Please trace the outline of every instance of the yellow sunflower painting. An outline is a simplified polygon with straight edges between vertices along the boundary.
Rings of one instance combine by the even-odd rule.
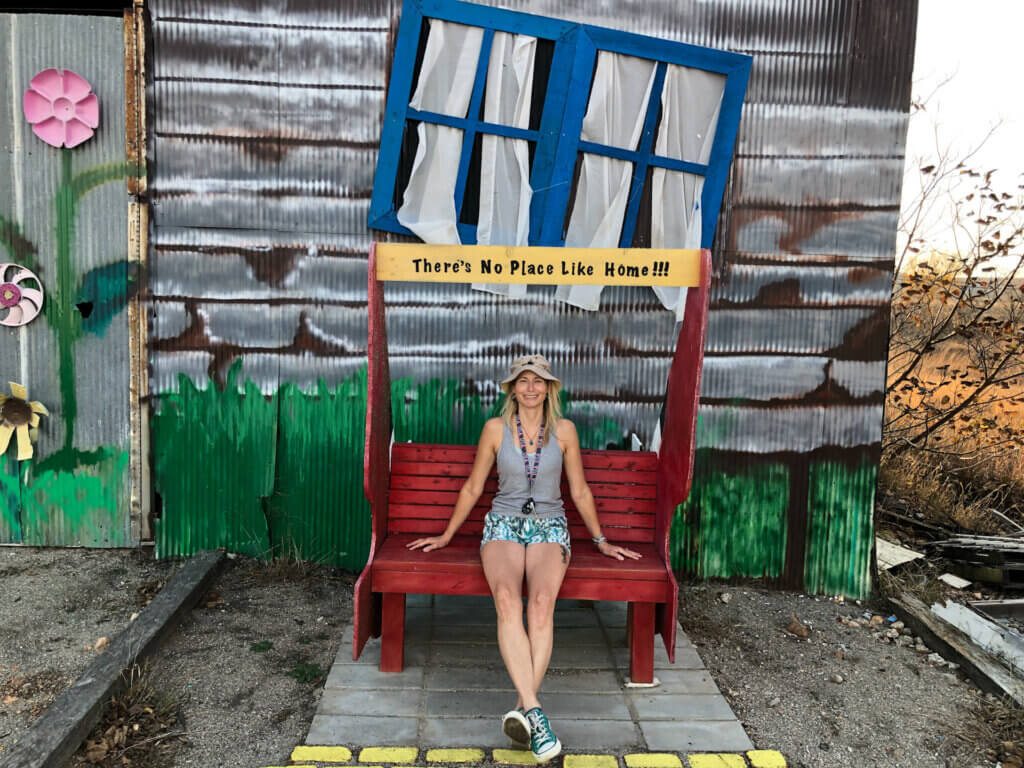
[[[34,451],[32,443],[37,437],[40,415],[50,415],[41,402],[29,402],[27,388],[14,382],[9,382],[11,396],[0,394],[0,456],[7,452],[12,434],[17,434],[17,460],[22,461],[32,458]]]

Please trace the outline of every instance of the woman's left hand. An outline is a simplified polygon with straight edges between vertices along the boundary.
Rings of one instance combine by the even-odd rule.
[[[601,542],[598,546],[599,551],[606,556],[622,561],[627,558],[635,560],[640,559],[642,555],[627,548],[612,544],[606,540]]]

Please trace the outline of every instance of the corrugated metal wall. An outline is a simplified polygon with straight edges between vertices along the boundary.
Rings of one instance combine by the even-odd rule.
[[[868,571],[861,544],[836,544],[829,531],[869,530],[880,432],[889,300],[916,22],[916,0],[679,0],[603,3],[549,0],[492,3],[504,7],[752,54],[755,60],[714,253],[717,275],[713,291],[700,420],[700,455],[691,502],[682,511],[675,535],[677,561],[707,576],[744,573],[779,577],[782,584],[863,593]],[[365,507],[356,495],[307,495],[288,475],[299,467],[344,476],[343,486],[361,486],[361,457],[338,448],[346,422],[358,429],[359,377],[365,358],[365,256],[374,234],[365,228],[399,0],[376,0],[342,6],[321,2],[241,3],[152,0],[149,146],[153,230],[150,285],[152,394],[183,396],[178,377],[224,383],[233,362],[241,358],[236,384],[249,379],[267,396],[277,395],[263,441],[276,441],[276,476],[268,497],[252,491],[254,504],[264,508],[261,536],[277,549],[280,518],[304,518],[307,531],[283,544],[357,567],[365,550]],[[389,285],[390,362],[410,439],[433,432],[464,441],[488,411],[509,357],[523,350],[544,352],[564,375],[574,415],[592,447],[625,440],[634,432],[645,443],[653,436],[677,329],[648,290],[606,289],[598,314],[573,309],[551,299],[552,290],[512,302],[448,285]],[[714,515],[727,488],[741,494],[745,482],[777,489],[761,502],[742,506],[752,541],[762,532],[775,544],[742,568],[730,554],[729,531]],[[191,483],[201,489],[217,472],[202,466],[233,457],[207,451],[157,471],[165,522],[190,513],[167,504],[168,487]],[[284,414],[281,387],[288,397],[325,417],[309,423],[302,440],[280,437],[299,422]],[[845,581],[820,575],[829,568],[820,553],[855,545],[854,567]],[[156,451],[175,448],[172,432],[153,427]],[[163,539],[164,552],[190,548],[179,535]],[[214,526],[220,541],[231,539],[230,525]]]
[[[119,18],[0,13],[0,58],[9,75],[0,80],[0,262],[14,262],[33,269],[42,281],[46,297],[43,313],[21,329],[0,328],[0,385],[6,393],[8,380],[26,384],[30,399],[41,401],[51,412],[42,425],[34,459],[21,465],[0,456],[0,542],[42,545],[127,546],[138,539],[131,526],[129,503],[129,329],[124,308],[128,300],[126,167],[125,160],[125,69],[123,21]],[[36,138],[22,113],[22,96],[35,74],[50,67],[73,70],[88,80],[100,102],[100,124],[92,138],[73,149],[57,149]]]

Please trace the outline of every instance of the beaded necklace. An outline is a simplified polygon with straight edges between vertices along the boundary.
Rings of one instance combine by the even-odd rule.
[[[536,510],[536,505],[532,495],[534,484],[538,471],[541,457],[544,431],[546,422],[542,420],[537,439],[537,448],[532,468],[527,452],[524,431],[517,412],[515,419],[520,447],[529,486],[529,499],[523,504],[521,512],[525,515],[531,514]]]

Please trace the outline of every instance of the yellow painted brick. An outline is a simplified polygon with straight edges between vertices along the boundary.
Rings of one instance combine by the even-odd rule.
[[[302,761],[343,763],[351,760],[352,754],[348,748],[341,746],[297,746],[293,751],[290,758],[292,762]]]
[[[746,753],[749,760],[753,768],[786,768],[787,764],[785,759],[781,752],[773,750],[751,750]]]
[[[692,754],[687,756],[691,768],[746,768],[746,762],[744,758],[741,754]]]
[[[575,754],[565,756],[563,764],[564,768],[618,768],[618,761],[616,757],[612,755],[586,754]]]
[[[459,763],[468,762],[478,763],[484,761],[484,752],[480,749],[431,749],[427,751],[426,758],[427,762]]]
[[[418,748],[414,747],[367,747],[361,750],[359,757],[359,762],[364,763],[411,763],[415,761],[418,754]]]
[[[639,753],[637,754],[628,754],[624,757],[627,768],[682,768],[682,763],[680,759],[676,754],[668,753]]]
[[[504,749],[494,749],[492,754],[494,762],[503,764],[520,765],[536,765],[537,763],[531,751]]]

